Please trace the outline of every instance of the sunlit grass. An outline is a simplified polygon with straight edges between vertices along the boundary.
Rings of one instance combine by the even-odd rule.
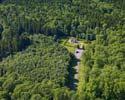
[[[60,44],[65,47],[67,48],[67,49],[70,53],[74,53],[76,48],[77,48],[77,45],[81,45],[82,44],[86,49],[86,47],[89,43],[89,42],[83,39],[78,39],[79,43],[77,44],[71,43],[69,42],[69,38],[63,38],[60,40]]]
[[[69,52],[74,53],[76,48],[76,45],[72,43],[67,42],[69,41],[69,38],[64,38],[60,40],[60,44],[68,49]]]

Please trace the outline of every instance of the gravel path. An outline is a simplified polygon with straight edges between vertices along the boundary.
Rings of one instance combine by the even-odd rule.
[[[74,66],[74,69],[76,73],[74,75],[74,81],[71,82],[73,82],[72,85],[72,89],[76,89],[78,81],[78,74],[79,70],[80,60],[82,56],[84,50],[82,49],[76,49],[74,54],[76,58],[77,60],[78,58],[77,64],[78,65]]]
[[[82,58],[83,50],[81,49],[76,49],[75,53],[75,57],[79,60],[80,60],[81,56]],[[74,75],[74,79],[78,80],[78,75],[79,69],[80,61],[78,61],[76,66],[73,68],[76,70],[76,74]]]
[[[83,49],[76,49],[75,53],[75,57],[78,59],[80,59],[81,58],[83,53]]]

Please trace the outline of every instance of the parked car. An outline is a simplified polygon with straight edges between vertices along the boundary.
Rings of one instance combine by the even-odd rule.
[[[76,51],[76,53],[79,53],[79,51]]]

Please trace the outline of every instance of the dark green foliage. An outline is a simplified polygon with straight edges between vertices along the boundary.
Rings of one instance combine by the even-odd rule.
[[[29,34],[40,33],[54,36],[56,40],[62,37],[63,36],[74,36],[88,40],[92,41],[96,39],[95,34],[99,34],[98,32],[102,31],[104,34],[104,30],[107,29],[114,27],[114,28],[120,25],[123,25],[125,21],[124,16],[125,18],[124,12],[125,11],[118,7],[120,6],[125,7],[125,6],[123,6],[125,2],[121,0],[118,3],[117,0],[88,0],[90,1],[84,0],[80,0],[76,1],[72,0],[42,0],[12,0],[2,0],[5,1],[1,6],[0,4],[0,45],[0,58],[7,56],[17,51],[20,51],[23,47],[23,49],[29,44],[22,43],[23,39],[22,33],[26,32]],[[29,40],[24,40],[27,41]]]
[[[32,45],[28,47],[25,51],[20,52],[13,56],[10,56],[8,57],[0,63],[1,74],[1,78],[3,77],[4,78],[3,82],[2,79],[1,82],[2,93],[4,89],[5,90],[9,92],[8,96],[11,92],[10,98],[11,97],[16,99],[13,100],[17,100],[16,98],[20,98],[24,99],[25,98],[26,100],[30,98],[37,98],[31,95],[34,94],[40,94],[41,97],[53,98],[52,90],[50,89],[62,86],[64,86],[66,82],[66,78],[68,74],[68,69],[70,58],[70,56],[67,50],[56,43],[50,38],[42,35],[32,35],[34,36],[30,36],[30,40],[32,43]],[[44,84],[42,83],[43,81],[44,83]],[[48,82],[48,86],[47,84]],[[19,88],[20,86],[20,90]],[[29,90],[30,88],[30,92]]]
[[[125,0],[0,0],[0,99],[3,100],[125,100],[125,34]],[[81,61],[83,65],[81,70],[80,70],[82,74],[79,80],[78,91],[69,91],[65,86],[67,82],[68,71],[69,63],[71,59],[69,54],[67,50],[54,41],[57,41],[64,36],[65,37],[71,36],[88,41],[92,41],[92,43],[86,47],[85,53],[82,61]]]

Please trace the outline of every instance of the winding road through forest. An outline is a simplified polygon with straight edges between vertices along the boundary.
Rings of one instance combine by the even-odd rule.
[[[72,71],[73,71],[75,72],[71,72],[71,78],[70,76],[71,79],[70,88],[74,90],[76,89],[78,82],[78,76],[80,64],[80,60],[83,54],[84,50],[83,49],[79,49],[77,48],[74,53],[75,59],[77,59],[73,61],[76,61],[73,63],[77,63],[73,66]]]
[[[80,65],[80,60],[82,56],[83,52],[83,49],[76,49],[75,54],[76,59],[78,59],[77,65],[73,68],[76,70],[76,74],[74,75],[74,79],[77,79],[78,81],[78,73]]]

